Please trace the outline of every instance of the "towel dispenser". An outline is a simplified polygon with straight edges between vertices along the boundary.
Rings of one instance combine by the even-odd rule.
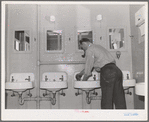
[[[145,34],[145,6],[144,6],[138,10],[135,14],[135,24],[138,28],[139,26],[139,28],[141,32],[141,36],[144,36]]]

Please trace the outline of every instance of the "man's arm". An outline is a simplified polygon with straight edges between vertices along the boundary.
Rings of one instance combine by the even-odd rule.
[[[86,62],[85,67],[83,80],[81,81],[87,81],[89,77],[93,76],[92,75],[93,66],[94,62],[94,55],[93,51],[86,51]]]
[[[89,78],[90,77],[93,75],[89,75],[85,74],[82,80],[83,81],[87,81]]]
[[[76,80],[79,81],[81,80],[81,78],[84,74],[85,69],[83,69],[80,73],[76,74]]]
[[[84,69],[78,74],[83,75],[84,75],[85,71],[85,69]]]

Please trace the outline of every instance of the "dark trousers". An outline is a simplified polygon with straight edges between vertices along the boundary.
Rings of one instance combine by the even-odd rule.
[[[125,96],[123,88],[123,81],[122,72],[114,63],[110,63],[101,68],[100,78],[100,82],[102,94],[101,105],[101,109],[113,109],[113,104],[115,104],[115,108],[118,109],[126,109],[126,105]]]

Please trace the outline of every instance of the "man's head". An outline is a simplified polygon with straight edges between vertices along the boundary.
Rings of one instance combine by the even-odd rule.
[[[87,50],[88,47],[91,42],[90,41],[88,38],[83,38],[78,42],[80,42],[80,46],[82,50]]]

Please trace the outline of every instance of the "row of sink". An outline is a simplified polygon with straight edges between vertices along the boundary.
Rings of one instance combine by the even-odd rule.
[[[20,90],[30,89],[34,87],[34,82],[6,82],[6,89],[12,89],[20,91],[18,90],[22,91]],[[67,81],[53,81],[49,82],[41,81],[40,84],[40,88],[45,89],[54,89],[67,88],[68,86],[68,85]],[[89,89],[100,88],[100,81],[74,81],[74,88],[76,88]],[[135,79],[130,79],[128,80],[123,80],[123,86],[126,87],[130,87],[135,86]]]
[[[54,92],[55,92],[59,90],[68,88],[68,85],[67,76],[65,72],[52,72],[48,73],[44,73],[42,79],[42,80],[40,83],[40,89],[47,90]],[[34,74],[32,73],[20,73],[18,76],[18,73],[12,73],[10,77],[10,82],[6,82],[5,84],[5,88],[6,90],[10,90],[14,91],[21,92],[31,89],[35,88],[34,87],[35,82],[34,78]],[[92,77],[89,78],[88,81],[76,81],[75,76],[78,72],[77,71],[74,75],[73,84],[75,89],[88,90],[90,90],[100,88],[100,81],[98,78],[98,73],[94,72],[93,71]],[[123,81],[123,85],[124,89],[127,88],[132,87],[136,87],[135,92],[136,90],[136,94],[140,95],[144,95],[144,83],[136,83],[136,80],[134,79],[124,79]],[[26,80],[23,80],[24,79]]]

